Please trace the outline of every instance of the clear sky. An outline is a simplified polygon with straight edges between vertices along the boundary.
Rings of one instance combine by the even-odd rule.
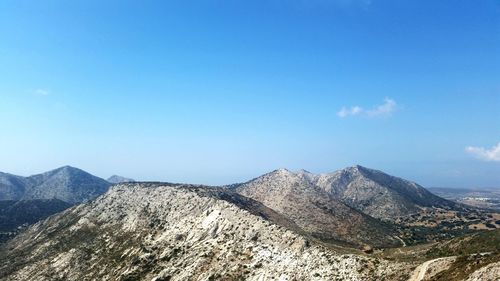
[[[426,186],[475,187],[500,187],[500,1],[496,0],[393,0],[277,0],[111,1],[93,0],[71,1],[41,1],[5,0],[0,2],[0,171],[24,175],[38,173],[64,165],[76,166],[102,177],[118,174],[137,179],[213,184],[222,184],[243,181],[280,167],[325,172],[359,164],[413,180]]]

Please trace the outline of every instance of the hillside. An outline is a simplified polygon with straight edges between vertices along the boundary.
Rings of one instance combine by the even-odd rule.
[[[111,184],[103,179],[99,178],[79,169],[69,166],[66,166],[44,173],[27,177],[23,177],[0,173],[0,200],[21,200],[44,199],[58,199],[73,204],[85,201],[96,197],[106,192],[108,188]]]
[[[0,280],[101,280],[105,279],[122,280],[279,280],[406,280],[411,267],[404,263],[391,262],[352,254],[340,254],[299,234],[300,230],[289,230],[296,227],[284,217],[255,201],[225,189],[183,185],[134,183],[113,186],[106,194],[94,200],[72,208],[34,225],[11,241],[0,250]]]
[[[379,253],[376,255],[386,259],[398,261],[417,261],[423,264],[419,267],[425,266],[427,272],[419,272],[426,277],[420,280],[430,280],[453,281],[457,280],[478,281],[497,281],[500,274],[500,229],[497,230],[477,232],[463,235],[463,236],[440,242],[402,248],[389,249]],[[416,272],[420,271],[417,267]],[[413,274],[414,278],[417,273]]]
[[[302,171],[297,174],[308,180],[313,184],[321,188],[346,204],[375,218],[390,219],[419,212],[423,207],[430,207],[453,208],[456,204],[433,194],[421,186],[413,182],[389,175],[377,170],[370,169],[357,165],[358,166],[349,167],[332,173],[316,175]]]
[[[19,200],[24,194],[26,189],[29,184],[27,179],[23,177],[5,173],[0,172],[0,200]]]
[[[18,201],[4,200],[0,201],[0,243],[4,242],[18,233],[22,228],[45,218],[53,214],[63,211],[71,206],[69,203],[56,199],[36,199],[34,200],[24,200]]]
[[[230,188],[243,195],[254,199],[273,209],[293,221],[308,233],[313,236],[327,242],[340,243],[358,247],[365,245],[380,247],[398,246],[400,242],[394,229],[390,226],[378,220],[372,218],[348,206],[330,194],[299,175],[284,169],[280,169],[244,183],[234,185]]]

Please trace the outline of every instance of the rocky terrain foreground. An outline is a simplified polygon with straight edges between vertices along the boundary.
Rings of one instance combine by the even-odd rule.
[[[409,263],[389,261],[358,254],[343,252],[324,246],[309,237],[300,234],[300,228],[286,218],[257,202],[225,189],[183,185],[130,183],[113,186],[107,193],[90,202],[74,207],[36,224],[12,240],[0,250],[0,280],[7,280],[334,280],[407,280],[413,268]]]
[[[0,280],[258,280],[402,280],[419,281],[428,280],[453,281],[458,280],[499,281],[500,229],[497,225],[500,214],[455,203],[433,195],[417,184],[360,166],[355,166],[327,174],[313,174],[306,171],[292,172],[285,169],[278,169],[247,182],[223,187],[212,187],[183,184],[126,182],[127,178],[113,177],[119,183],[108,188],[110,183],[75,168],[65,167],[40,175],[25,178],[4,174],[0,174],[0,196],[17,196],[18,200],[0,200],[0,235],[5,243],[0,245]],[[56,199],[37,199],[60,194],[75,201],[84,200],[82,204],[69,208],[73,204]],[[482,229],[477,227],[482,224],[490,227]],[[45,220],[29,225],[48,216]]]

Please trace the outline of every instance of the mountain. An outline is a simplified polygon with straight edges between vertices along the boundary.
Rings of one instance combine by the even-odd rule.
[[[228,189],[186,185],[130,183],[112,186],[106,194],[51,217],[30,227],[0,249],[0,280],[242,280],[404,280],[410,273],[413,265],[350,253],[341,253],[300,234],[300,229],[285,217],[254,200],[247,198]]]
[[[4,173],[0,174],[0,200],[21,200],[44,199],[59,199],[68,203],[73,204],[79,203],[96,197],[106,192],[110,185],[107,181],[92,175],[82,170],[69,166],[66,166],[41,174],[25,177],[16,176]]]
[[[134,179],[126,178],[121,176],[115,175],[113,175],[107,179],[107,181],[113,184],[123,183],[130,182],[135,182],[135,180]]]
[[[70,207],[70,204],[57,199],[37,199],[35,200],[23,200],[19,201],[5,200],[0,201],[0,243],[1,243],[16,235],[22,227],[34,223],[51,215],[62,211]]]
[[[231,189],[245,196],[256,200],[268,207],[278,212],[293,221],[306,232],[315,237],[327,242],[344,243],[351,246],[362,246],[366,245],[378,247],[385,247],[396,246],[400,244],[400,240],[397,236],[397,232],[390,225],[373,218],[347,205],[341,201],[333,194],[316,185],[305,172],[293,173],[285,169],[279,169],[244,183],[230,186]]]
[[[419,212],[422,208],[429,207],[451,208],[456,207],[456,204],[435,195],[416,183],[386,174],[380,171],[359,166],[349,167],[332,173],[316,175],[306,172],[297,173],[312,184],[319,187],[346,204],[375,218],[388,219],[393,219],[400,216],[405,216]]]
[[[22,197],[28,185],[28,181],[26,178],[19,176],[9,174],[0,172],[0,200],[16,200]]]

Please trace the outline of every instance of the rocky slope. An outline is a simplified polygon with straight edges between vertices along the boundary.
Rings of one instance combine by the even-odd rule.
[[[104,195],[94,200],[67,210],[33,226],[15,238],[0,250],[0,279],[5,280],[245,280],[406,280],[411,270],[406,264],[375,259],[353,254],[341,254],[322,246],[298,233],[300,229],[284,217],[259,203],[226,189],[166,184],[134,184],[115,185]]]
[[[358,165],[327,174],[313,175],[313,174],[301,172],[300,175],[342,201],[348,205],[369,215],[377,218],[390,219],[401,216],[405,216],[419,211],[424,207],[431,207],[452,208],[456,204],[435,195],[416,183],[388,175],[380,171],[366,168]]]
[[[500,277],[500,262],[495,262],[497,263],[492,263],[487,265],[475,271],[468,277],[466,281],[497,281]]]
[[[70,207],[70,204],[57,199],[37,199],[33,200],[24,200],[18,201],[4,200],[0,200],[0,243],[4,242],[14,236],[24,227],[30,224],[34,223],[51,215],[62,211]]]
[[[256,200],[287,217],[308,233],[326,242],[345,243],[358,247],[365,245],[380,247],[396,246],[400,244],[397,234],[391,226],[364,214],[346,205],[330,193],[321,188],[308,178],[304,177],[302,173],[293,173],[285,169],[279,169],[245,183],[233,185],[229,188],[243,195]]]
[[[41,174],[25,177],[15,176],[7,174],[0,174],[0,200],[21,200],[44,199],[58,199],[73,204],[82,202],[96,197],[106,192],[111,184],[103,179],[94,176],[82,170],[68,166],[66,166]]]
[[[0,172],[0,200],[17,200],[21,198],[25,192],[26,188],[28,185],[28,180],[23,177],[5,173]]]

